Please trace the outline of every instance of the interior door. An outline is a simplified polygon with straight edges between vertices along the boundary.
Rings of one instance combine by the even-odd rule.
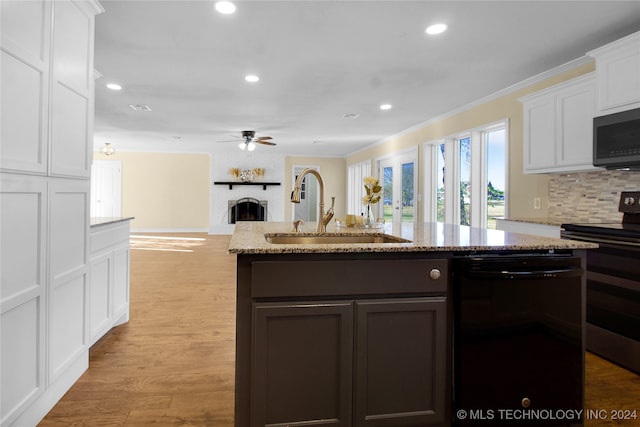
[[[95,217],[121,217],[121,187],[121,161],[117,160],[94,160],[91,170],[91,193],[90,216]]]
[[[408,222],[415,222],[417,218],[417,208],[416,191],[417,187],[416,162],[414,153],[382,160],[379,163],[379,178],[382,184],[383,190],[383,204],[377,208],[377,217],[384,217],[385,221],[392,221],[393,223]]]

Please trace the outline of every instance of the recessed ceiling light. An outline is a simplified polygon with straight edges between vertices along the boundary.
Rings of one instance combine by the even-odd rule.
[[[146,105],[138,105],[130,104],[129,107],[136,111],[152,111],[150,107]]]
[[[383,104],[378,107],[382,110],[388,110],[392,108],[392,105],[390,104]]]
[[[219,13],[226,14],[232,14],[236,11],[236,7],[235,6],[232,2],[226,1],[219,1],[215,3],[215,8]]]
[[[359,117],[359,115],[355,113],[348,113],[343,115],[343,119],[351,119],[351,120],[355,119]]]
[[[114,83],[110,83],[106,85],[107,88],[111,90],[118,91],[122,89],[122,86],[118,84]]]
[[[260,80],[258,76],[256,75],[246,75],[245,78],[246,81],[252,83],[257,82]]]
[[[425,30],[426,33],[430,35],[434,35],[442,33],[447,30],[447,25],[442,23],[439,23],[431,25]]]

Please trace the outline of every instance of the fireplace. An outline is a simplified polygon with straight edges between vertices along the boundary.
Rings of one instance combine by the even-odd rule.
[[[252,198],[244,198],[237,200],[228,200],[228,224],[234,224],[238,221],[267,221],[267,201],[262,201]]]

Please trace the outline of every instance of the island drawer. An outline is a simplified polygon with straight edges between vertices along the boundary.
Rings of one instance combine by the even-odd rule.
[[[252,298],[326,296],[331,295],[340,296],[355,295],[435,293],[443,294],[447,291],[448,273],[448,261],[444,259],[410,259],[406,260],[329,260],[255,261],[251,263],[251,294]]]

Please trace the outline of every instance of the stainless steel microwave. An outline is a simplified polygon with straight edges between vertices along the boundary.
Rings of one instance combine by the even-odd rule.
[[[593,123],[593,162],[594,166],[603,167],[609,169],[627,169],[640,170],[640,108],[603,116],[595,117]]]

